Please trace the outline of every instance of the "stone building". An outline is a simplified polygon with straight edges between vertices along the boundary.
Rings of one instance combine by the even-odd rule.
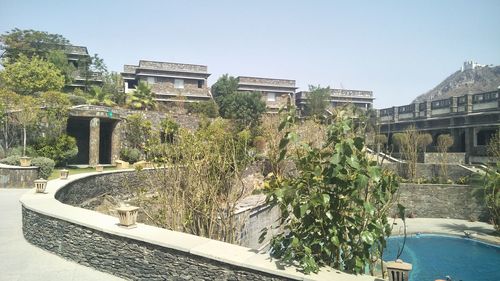
[[[121,74],[123,78],[125,92],[128,93],[135,89],[139,82],[145,82],[150,86],[155,96],[156,101],[167,103],[176,102],[194,102],[203,101],[211,99],[210,89],[207,85],[207,79],[210,75],[207,71],[207,66],[200,65],[153,61],[140,60],[138,65],[124,65],[124,70]]]
[[[261,92],[263,101],[265,101],[268,113],[277,113],[280,107],[286,106],[293,102],[296,89],[295,80],[265,78],[242,76],[237,76],[238,84],[238,91],[245,92]]]
[[[373,101],[374,99],[372,91],[351,90],[347,89],[331,89],[330,93],[329,102],[332,107],[348,104],[352,104],[358,107],[365,109],[369,109],[373,108]],[[296,95],[295,103],[299,110],[303,112],[308,101],[308,91],[300,91]]]
[[[431,134],[434,141],[426,150],[431,152],[436,150],[438,136],[442,134],[450,134],[454,140],[453,146],[450,148],[450,152],[465,153],[467,163],[485,163],[491,161],[487,154],[487,145],[493,136],[500,133],[500,90],[495,91],[472,94],[438,100],[427,101],[377,110],[378,122],[380,133],[387,135],[390,146],[393,134],[403,132],[408,128],[414,126],[417,130]]]
[[[69,84],[65,86],[67,90],[72,90],[77,88],[84,89],[90,86],[95,85],[99,86],[103,84],[102,74],[97,72],[88,71],[88,67],[91,62],[91,58],[86,47],[82,46],[66,45],[64,50],[69,62],[75,67],[75,71],[73,75],[73,81]]]

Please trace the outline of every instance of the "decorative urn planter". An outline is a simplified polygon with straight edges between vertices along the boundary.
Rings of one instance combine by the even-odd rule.
[[[116,209],[119,219],[119,226],[121,226],[127,228],[133,228],[137,226],[136,223],[139,207],[124,205],[126,206],[121,206]]]
[[[60,179],[64,179],[62,180],[68,179],[69,174],[69,170],[65,169],[61,169],[63,170],[60,170]]]
[[[103,172],[104,166],[100,164],[97,164],[96,167],[96,172]]]
[[[395,261],[391,261],[386,263],[387,272],[389,277],[389,281],[408,281],[410,272],[412,269],[412,264],[403,262],[400,258]]]
[[[36,193],[44,193],[46,188],[47,184],[48,181],[44,179],[40,178],[40,179],[34,181],[35,187],[36,189]]]
[[[29,167],[31,164],[31,158],[26,156],[22,156],[24,157],[20,157],[20,166],[23,167]]]

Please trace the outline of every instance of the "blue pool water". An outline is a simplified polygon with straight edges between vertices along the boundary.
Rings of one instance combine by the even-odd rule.
[[[406,244],[401,259],[412,264],[413,268],[410,274],[410,281],[433,281],[437,279],[446,279],[445,276],[450,276],[453,281],[500,281],[500,246],[496,246],[483,243],[469,239],[457,237],[432,235],[414,235],[407,237]],[[398,246],[402,245],[403,237],[391,237],[388,241],[388,246],[383,255],[384,260],[394,260],[397,254]]]

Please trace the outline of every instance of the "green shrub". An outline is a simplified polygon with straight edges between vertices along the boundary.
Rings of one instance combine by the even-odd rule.
[[[55,163],[52,159],[44,157],[36,157],[31,160],[31,166],[34,166],[39,167],[39,177],[46,179],[50,178],[49,177],[52,173],[54,169]]]
[[[12,155],[0,160],[0,163],[8,165],[19,166],[20,164],[20,156],[18,155]]]
[[[82,96],[72,95],[68,95],[68,99],[69,99],[72,105],[80,105],[85,104],[87,103],[86,99]]]
[[[8,156],[22,156],[23,152],[23,148],[22,146],[18,146],[9,149],[6,154]],[[37,157],[38,155],[35,149],[36,148],[30,147],[32,146],[27,146],[26,149],[26,156],[31,157]]]
[[[60,166],[65,165],[68,160],[74,157],[78,154],[78,149],[75,138],[67,135],[61,135],[60,137],[53,139],[44,138],[39,141],[35,146],[37,150],[38,156],[46,157],[54,160],[57,165]]]
[[[206,117],[211,118],[215,118],[219,116],[219,113],[217,104],[213,101],[202,101],[204,102],[193,103],[189,103],[185,105],[186,110],[190,113],[200,114]]]
[[[120,152],[120,159],[126,161],[130,163],[134,163],[139,161],[141,156],[141,152],[137,149],[133,148],[123,148]]]

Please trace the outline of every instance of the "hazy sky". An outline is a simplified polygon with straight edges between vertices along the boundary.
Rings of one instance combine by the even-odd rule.
[[[460,67],[464,60],[472,59],[484,64],[500,65],[500,1],[442,1],[270,1],[251,0],[240,1],[48,1],[0,0],[0,34],[14,28],[42,30],[63,35],[74,44],[87,46],[90,53],[98,53],[112,71],[121,71],[124,64],[134,64],[143,59],[208,65],[211,85],[222,74],[294,79],[300,89],[306,89],[309,84],[373,91],[376,98],[374,107],[378,108],[409,103],[418,95],[432,88]]]

